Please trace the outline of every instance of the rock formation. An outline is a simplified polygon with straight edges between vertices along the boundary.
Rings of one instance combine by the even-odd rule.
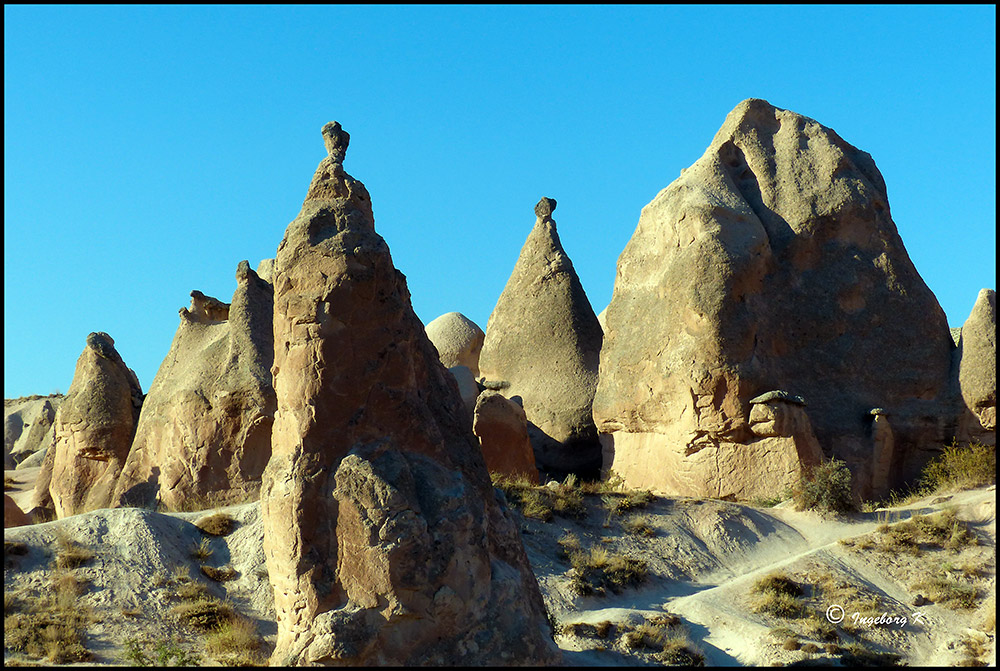
[[[559,661],[540,595],[515,525],[497,500],[473,434],[466,426],[459,392],[413,311],[403,275],[394,268],[386,243],[375,231],[370,196],[362,183],[349,176],[342,167],[349,137],[336,122],[322,128],[329,156],[319,164],[298,217],[288,227],[277,253],[274,272],[274,378],[277,401],[270,462],[265,472],[261,501],[265,529],[264,550],[274,594],[279,628],[273,664],[412,665],[547,664]]]
[[[472,429],[479,440],[485,462],[489,471],[516,477],[526,477],[533,483],[538,483],[539,477],[529,436],[526,416],[524,411],[518,404],[495,391],[488,390],[481,393],[476,402]]]
[[[270,455],[271,427],[276,404],[270,370],[273,359],[272,314],[272,286],[262,279],[243,260],[236,271],[237,287],[230,305],[193,290],[191,309],[180,309],[180,323],[170,349],[150,387],[138,425],[134,444],[115,491],[116,500],[131,505],[151,505],[158,499],[165,508],[178,511],[191,501],[234,502],[258,497],[261,477]]]
[[[958,437],[962,440],[978,440],[987,444],[995,444],[996,412],[996,291],[989,289],[981,289],[970,315],[961,329],[957,355],[959,360],[958,386],[960,391],[962,416]]]
[[[537,463],[557,476],[570,472],[595,473],[601,466],[600,446],[591,412],[597,377],[603,332],[571,263],[561,245],[552,216],[556,201],[543,197],[536,207],[536,222],[525,243],[512,273],[489,319],[480,360],[480,372],[487,380],[501,383],[495,386],[508,398],[520,397],[526,414]]]
[[[32,455],[50,446],[54,439],[54,425],[55,413],[64,397],[59,394],[48,396],[29,397],[22,399],[4,399],[5,468],[14,468]]]
[[[129,453],[143,401],[143,395],[135,373],[126,366],[115,348],[113,339],[106,333],[99,332],[88,335],[87,344],[78,360],[70,389],[58,409],[54,422],[54,445],[49,449],[36,482],[36,506],[53,509],[58,518],[109,506],[115,484]]]
[[[437,350],[441,361],[446,368],[462,365],[468,367],[475,378],[480,374],[478,363],[485,336],[484,332],[473,322],[459,312],[449,312],[436,318],[426,326],[426,334]]]
[[[472,426],[473,414],[475,410],[477,398],[481,390],[472,373],[468,367],[460,365],[448,368],[449,373],[451,374],[457,384],[470,427]]]
[[[771,477],[768,466],[756,459],[737,472],[726,467],[755,437],[749,400],[768,390],[789,389],[809,400],[808,419],[825,454],[846,460],[855,474],[857,494],[870,489],[873,449],[870,408],[882,407],[892,414],[895,443],[891,487],[914,475],[955,426],[946,401],[952,343],[944,313],[911,263],[891,217],[884,182],[871,157],[813,120],[752,98],[739,104],[729,115],[703,156],[643,209],[635,233],[620,256],[612,301],[609,306],[593,417],[615,457],[611,467],[630,484],[641,482],[660,491],[701,496],[739,495],[747,485]],[[789,483],[771,480],[768,485],[774,492]]]
[[[23,512],[11,496],[4,494],[4,502],[4,528],[8,528],[27,525],[32,523],[30,517]]]

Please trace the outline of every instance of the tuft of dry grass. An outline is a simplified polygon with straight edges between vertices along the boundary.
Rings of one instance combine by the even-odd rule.
[[[593,547],[588,551],[580,549],[570,551],[570,560],[572,567],[570,587],[579,595],[605,595],[607,589],[618,591],[624,588],[641,584],[647,578],[647,567],[644,561],[615,554],[602,547]]]
[[[562,482],[539,487],[523,476],[510,476],[493,472],[491,478],[493,485],[502,490],[508,501],[526,517],[548,522],[556,515],[567,517],[582,517],[587,513],[582,490],[575,475],[571,474]]]
[[[949,575],[927,576],[911,585],[911,590],[922,593],[932,602],[954,610],[970,609],[975,607],[979,596],[978,590],[973,586],[959,581]]]
[[[753,596],[752,609],[757,613],[767,614],[784,618],[797,618],[805,615],[804,606],[799,600],[803,593],[801,586],[786,575],[777,572],[773,572],[756,581],[750,590]]]
[[[200,542],[192,547],[191,557],[199,561],[205,561],[214,553],[210,547],[210,543],[208,538],[202,538]]]
[[[46,591],[42,596],[32,597],[5,594],[4,625],[5,648],[32,658],[44,658],[52,664],[64,664],[89,661],[93,656],[86,647],[85,628],[92,620],[91,611],[78,602],[86,584],[70,571],[54,567],[50,574],[50,580]]]
[[[209,578],[218,582],[224,582],[233,580],[240,574],[230,565],[221,568],[217,568],[205,565],[201,565],[200,569],[203,574]]]
[[[236,611],[230,604],[221,602],[213,598],[209,597],[186,602],[174,607],[171,611],[183,624],[203,632],[209,632],[217,628],[222,624],[235,621],[239,617]]]
[[[228,666],[258,666],[266,664],[267,660],[262,653],[263,642],[253,623],[244,617],[239,617],[230,621],[224,621],[206,635],[205,640],[207,650],[217,658],[217,660]]]
[[[236,521],[226,513],[218,512],[198,519],[194,524],[203,532],[213,536],[225,536],[232,532],[236,526]]]
[[[64,531],[60,530],[56,536],[56,541],[57,549],[55,564],[58,569],[72,569],[80,566],[93,558],[94,553],[81,545],[67,535]]]
[[[637,516],[624,521],[623,526],[628,533],[639,536],[651,537],[656,535],[655,529],[651,526],[650,518],[646,516]]]

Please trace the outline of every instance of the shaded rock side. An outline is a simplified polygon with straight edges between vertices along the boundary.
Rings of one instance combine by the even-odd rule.
[[[538,484],[539,477],[529,436],[526,416],[524,410],[516,403],[506,398],[499,392],[487,390],[480,394],[475,404],[473,431],[479,439],[485,462],[489,471],[516,477],[526,477],[533,483]]]
[[[54,421],[56,412],[64,396],[56,395],[32,397],[21,399],[5,399],[4,412],[5,454],[10,457],[8,468],[13,468],[35,453],[50,446],[54,439]]]
[[[960,440],[978,440],[986,444],[995,444],[996,420],[996,292],[991,289],[981,289],[970,315],[961,329],[957,356],[959,360],[958,379],[962,417],[958,434]]]
[[[592,416],[592,402],[596,388],[603,331],[569,258],[563,249],[552,216],[556,201],[544,197],[536,208],[536,222],[525,243],[511,275],[488,321],[485,340],[480,357],[480,372],[487,380],[504,382],[501,392],[508,398],[520,397],[527,417],[536,459],[540,467],[558,473],[595,471],[600,468],[600,447]]]
[[[10,495],[4,494],[4,528],[9,528],[31,524],[31,520],[29,516],[23,512]]]
[[[266,562],[274,593],[279,629],[272,664],[547,664],[559,661],[540,593],[512,519],[497,498],[467,420],[456,383],[440,361],[412,307],[404,276],[394,268],[386,242],[375,232],[369,193],[342,169],[349,135],[333,122],[322,129],[329,156],[319,164],[298,217],[289,225],[277,252],[274,275],[275,384],[277,403],[270,461],[265,473],[261,499]]]
[[[593,415],[601,433],[613,436],[616,470],[630,483],[639,478],[658,490],[679,494],[721,496],[739,489],[735,479],[766,477],[755,465],[737,474],[718,467],[752,440],[749,400],[768,390],[786,389],[808,401],[807,413],[815,435],[826,454],[847,461],[855,475],[857,493],[871,488],[873,439],[871,407],[886,407],[892,416],[895,443],[892,487],[916,475],[935,447],[945,441],[956,425],[946,390],[953,344],[943,311],[911,263],[890,214],[885,185],[872,158],[811,119],[752,98],[737,105],[702,157],[643,209],[635,233],[619,258],[613,297],[609,306]]]
[[[449,312],[434,319],[425,327],[426,333],[438,352],[442,364],[447,368],[461,365],[468,367],[475,378],[479,376],[479,357],[486,334],[472,321],[459,312]]]
[[[270,369],[273,359],[273,293],[271,285],[260,279],[245,260],[239,264],[236,272],[237,286],[230,305],[196,291],[192,293],[192,307],[180,310],[180,323],[168,353],[150,387],[138,425],[134,444],[115,491],[116,501],[129,505],[151,505],[158,500],[166,509],[181,510],[199,502],[229,503],[255,499],[259,494],[261,477],[270,455],[273,417],[276,404]]]
[[[143,401],[143,395],[135,373],[126,366],[114,346],[114,341],[108,334],[99,332],[88,335],[86,346],[78,359],[72,383],[56,414],[54,422],[54,445],[48,449],[36,482],[36,505],[46,509],[51,508],[59,518],[110,506],[117,479],[129,453]]]

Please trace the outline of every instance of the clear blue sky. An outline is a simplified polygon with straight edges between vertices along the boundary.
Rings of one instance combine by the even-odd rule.
[[[484,328],[534,220],[533,207],[542,195],[556,198],[558,231],[597,313],[610,301],[618,256],[635,229],[640,209],[700,156],[732,107],[753,96],[813,118],[872,155],[886,180],[894,219],[913,262],[944,308],[952,326],[963,324],[981,287],[995,288],[996,32],[994,6],[766,7],[413,7],[88,7],[4,6],[4,397],[67,391],[88,332],[107,331],[147,391],[194,288],[229,302],[238,261],[273,257],[286,225],[296,216],[316,165],[325,154],[319,128],[335,119],[352,135],[346,170],[366,184],[373,198],[376,225],[408,281],[416,312],[425,323],[447,311],[461,311]]]

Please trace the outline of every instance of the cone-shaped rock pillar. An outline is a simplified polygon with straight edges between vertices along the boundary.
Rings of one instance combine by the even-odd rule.
[[[274,592],[279,629],[273,664],[549,664],[558,660],[541,597],[515,526],[495,495],[455,383],[440,361],[411,305],[404,277],[394,267],[386,243],[375,231],[370,197],[364,186],[342,168],[349,137],[336,122],[322,128],[329,155],[319,164],[298,217],[289,225],[277,253],[274,270],[274,377],[277,401],[270,459],[261,493],[265,557]]]
[[[542,198],[535,207],[536,221],[523,247],[510,277],[489,319],[479,363],[481,374],[508,398],[520,397],[529,423],[529,431],[539,467],[558,477],[569,472],[596,474],[601,465],[601,450],[592,416],[592,403],[596,388],[603,332],[571,262],[561,245],[552,214],[556,205],[555,199]]]

